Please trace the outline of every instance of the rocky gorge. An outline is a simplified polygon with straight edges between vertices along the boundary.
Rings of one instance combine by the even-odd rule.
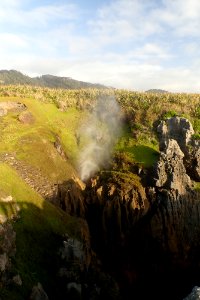
[[[136,106],[124,116],[121,110],[116,111],[125,127],[130,125],[131,130],[123,146],[121,154],[115,154],[107,169],[104,163],[101,169],[87,178],[80,178],[72,164],[71,150],[80,150],[84,140],[77,130],[79,124],[76,120],[85,113],[83,108],[78,112],[66,106],[61,109],[53,104],[46,103],[41,106],[29,100],[20,100],[12,98],[8,101],[2,101],[0,107],[2,143],[0,157],[1,170],[0,209],[0,282],[1,286],[0,299],[62,300],[67,299],[93,300],[98,299],[166,299],[183,300],[192,290],[191,299],[197,299],[199,292],[197,287],[200,283],[200,258],[199,254],[200,214],[199,190],[200,168],[200,144],[191,122],[184,117],[177,116],[157,119],[153,124],[153,129],[148,132],[148,139],[157,136],[159,143],[159,151],[152,151],[146,146],[135,145],[131,139],[139,139],[141,132],[147,136],[147,127],[139,125],[141,111],[136,115]],[[131,151],[136,154],[143,150],[148,150],[147,155],[152,153],[154,164],[147,166],[139,160],[135,163],[127,158],[125,151]],[[95,133],[102,123],[101,117],[90,138],[96,137],[97,147],[101,141],[106,144],[109,135],[103,140]],[[74,123],[74,127],[70,136],[70,128]],[[90,106],[89,112],[95,109]],[[69,148],[65,147],[69,140]]]
[[[122,299],[145,299],[150,296],[156,299],[183,299],[200,280],[200,258],[199,254],[200,246],[200,210],[199,191],[194,186],[199,180],[200,165],[199,142],[193,138],[194,131],[191,124],[186,118],[173,117],[159,123],[156,129],[160,143],[160,155],[154,167],[140,176],[130,173],[122,173],[113,171],[101,172],[83,184],[77,177],[61,185],[58,192],[58,200],[60,207],[72,215],[85,219],[89,227],[91,238],[91,246],[98,254],[105,269],[113,276],[121,291]]]

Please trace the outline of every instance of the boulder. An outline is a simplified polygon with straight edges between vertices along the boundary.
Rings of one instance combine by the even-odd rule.
[[[82,298],[81,296],[82,292],[82,288],[81,284],[75,282],[71,282],[67,284],[67,295],[69,298],[70,299],[77,299],[77,300]]]
[[[191,142],[192,136],[194,132],[192,125],[186,118],[181,118],[176,116],[168,119],[165,121],[161,121],[157,128],[157,131],[159,139],[160,150],[163,151],[167,146],[169,138],[170,139],[176,140],[180,148],[183,152],[187,151],[187,147],[190,142]]]
[[[24,124],[33,124],[35,121],[35,119],[31,112],[27,111],[20,113],[19,117],[18,118],[19,121]]]
[[[21,286],[22,284],[22,280],[19,274],[15,275],[12,279],[12,280],[16,285]]]
[[[2,286],[7,285],[10,281],[11,277],[10,279],[11,274],[10,273],[12,265],[11,264],[11,258],[13,258],[16,252],[16,247],[15,242],[16,238],[16,234],[13,229],[12,225],[9,223],[3,223],[5,224],[0,224],[0,283]]]
[[[6,101],[8,102],[0,102],[0,109],[3,110],[4,110],[8,112],[20,112],[26,110],[26,105],[22,103],[18,102],[10,101]]]
[[[183,299],[184,300],[199,300],[200,298],[200,287],[196,286],[192,289],[192,291],[188,296]]]
[[[41,284],[42,283],[38,283],[37,285],[33,287],[31,294],[29,298],[29,300],[47,300],[49,299]]]
[[[6,253],[4,253],[0,255],[0,272],[1,272],[5,271],[7,266],[9,262],[8,257]]]
[[[0,117],[1,117],[7,114],[7,109],[6,109],[2,107],[0,107]]]

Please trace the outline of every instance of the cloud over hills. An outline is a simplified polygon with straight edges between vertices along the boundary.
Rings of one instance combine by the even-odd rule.
[[[100,83],[121,88],[144,90],[151,88],[159,88],[174,91],[199,92],[199,50],[200,2],[196,0],[183,1],[179,0],[143,0],[104,0],[93,3],[89,0],[63,1],[3,0],[0,13],[0,34],[1,42],[0,57],[2,69],[18,69],[30,75],[37,75],[49,73],[61,76],[69,76],[81,80]]]

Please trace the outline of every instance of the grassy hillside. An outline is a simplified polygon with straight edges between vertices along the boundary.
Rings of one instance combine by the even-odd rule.
[[[51,293],[51,288],[46,285],[48,281],[53,288],[54,284],[52,280],[55,269],[52,258],[57,248],[61,235],[66,232],[80,239],[83,224],[81,221],[69,216],[45,200],[41,191],[44,182],[50,187],[59,182],[63,182],[77,173],[77,166],[76,162],[82,145],[77,141],[77,133],[83,121],[92,111],[99,95],[114,95],[121,108],[120,114],[123,121],[122,134],[115,147],[114,154],[115,159],[112,165],[114,170],[123,172],[134,171],[133,165],[145,168],[151,167],[158,157],[158,141],[154,128],[159,120],[175,115],[187,117],[194,126],[196,137],[200,136],[200,94],[169,94],[139,93],[122,90],[99,90],[95,89],[73,90],[39,88],[28,86],[11,86],[0,86],[0,103],[23,103],[26,107],[24,112],[10,111],[0,118],[0,222],[11,219],[19,212],[20,218],[13,222],[17,236],[17,252],[13,264],[13,273],[21,276],[23,283],[22,288],[10,287],[1,291],[1,299],[25,299],[28,295],[32,286],[39,281],[43,284],[47,291]],[[26,112],[31,113],[32,121],[23,123],[19,117]],[[57,150],[55,146],[57,141],[65,154],[64,158]],[[12,201],[3,201],[7,196],[12,196]],[[37,182],[41,189],[37,189]]]
[[[40,281],[50,294],[55,285],[52,281],[57,271],[54,264],[56,254],[61,237],[65,233],[80,238],[82,230],[82,222],[69,216],[42,198],[41,193],[37,193],[37,185],[44,189],[49,186],[66,180],[76,173],[75,164],[78,149],[75,134],[80,119],[84,117],[85,113],[72,107],[66,112],[62,112],[51,101],[44,103],[33,98],[7,97],[0,97],[0,103],[15,102],[26,104],[26,112],[31,112],[34,121],[28,124],[19,121],[19,116],[25,112],[8,111],[7,115],[0,117],[0,131],[1,135],[0,146],[0,218],[1,222],[15,218],[19,213],[20,217],[13,223],[16,234],[16,242],[17,250],[12,272],[21,276],[23,284],[21,289],[14,286],[9,287],[0,291],[1,299],[26,299],[33,285]],[[66,154],[66,159],[59,154],[54,145],[55,142],[58,138],[62,147]],[[33,176],[39,178],[34,178],[35,189],[31,188],[29,182]],[[12,195],[12,201],[3,200]],[[41,186],[42,181],[45,186]]]
[[[51,293],[51,289],[55,288],[55,282],[52,281],[57,271],[55,263],[55,255],[58,249],[58,245],[61,244],[61,235],[66,233],[77,238],[81,238],[82,225],[81,221],[68,215],[45,200],[26,184],[12,168],[5,164],[0,163],[1,172],[0,173],[0,198],[12,195],[13,200],[9,202],[0,201],[0,214],[12,219],[20,212],[20,218],[14,221],[13,225],[16,233],[16,245],[17,251],[13,262],[13,266],[12,270],[13,274],[19,274],[23,282],[22,289],[15,286],[10,286],[6,289],[1,290],[0,294],[3,299],[27,299],[31,289],[38,281],[42,282],[47,291]]]
[[[55,181],[63,180],[71,176],[73,169],[71,163],[75,162],[75,160],[77,153],[77,145],[74,134],[78,124],[79,120],[83,117],[85,113],[79,111],[75,108],[71,108],[66,112],[61,112],[54,104],[41,102],[32,98],[33,99],[20,99],[20,102],[26,105],[28,111],[30,111],[34,118],[33,124],[23,124],[18,120],[19,114],[18,112],[12,112],[1,118],[0,128],[1,132],[0,153],[13,153],[17,159],[26,161],[29,164],[41,169],[41,170],[46,176]],[[64,149],[69,157],[69,161],[63,160],[58,154],[53,144],[58,136]],[[15,102],[19,102],[19,97],[0,97],[0,103],[6,101]]]

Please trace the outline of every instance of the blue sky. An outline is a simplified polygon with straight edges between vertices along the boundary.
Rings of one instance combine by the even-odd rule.
[[[101,83],[112,87],[142,91],[152,88],[159,88],[174,92],[200,92],[200,0],[84,0],[59,0],[55,1],[49,0],[1,0],[0,7],[0,69],[15,69],[31,76],[46,74],[71,77],[78,80]]]

